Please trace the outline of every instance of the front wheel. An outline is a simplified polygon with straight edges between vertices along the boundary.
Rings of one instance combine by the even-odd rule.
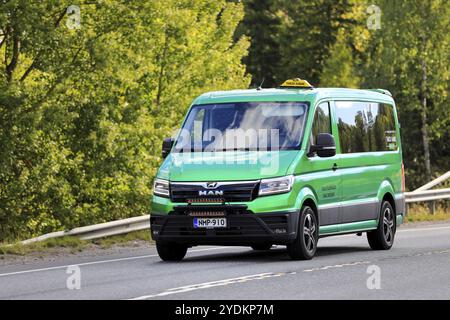
[[[180,245],[176,244],[164,244],[157,242],[156,241],[156,246],[159,257],[164,261],[181,261],[185,256],[187,252],[187,246]]]
[[[374,250],[389,250],[393,246],[395,235],[396,229],[395,212],[389,202],[383,201],[381,209],[379,223],[377,229],[369,232],[367,232],[367,237],[370,247]]]
[[[298,228],[297,237],[293,243],[287,245],[288,255],[294,260],[309,260],[313,258],[316,252],[317,248],[319,228],[316,216],[312,208],[305,206],[302,210],[301,214]]]

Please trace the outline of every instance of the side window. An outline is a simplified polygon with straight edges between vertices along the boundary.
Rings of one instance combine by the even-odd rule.
[[[356,153],[365,152],[388,151],[397,150],[395,120],[392,106],[385,104],[361,102],[348,102],[338,101],[336,104],[336,110],[338,121],[338,127],[342,153]]]
[[[394,109],[392,105],[384,104],[379,104],[377,113],[373,129],[373,134],[375,138],[375,145],[374,147],[375,151],[392,151],[397,150],[396,125],[394,113]]]
[[[330,111],[329,104],[330,103],[326,102],[321,104],[316,108],[316,111],[314,117],[312,129],[312,143],[316,145],[316,139],[318,134],[321,133],[330,133],[331,135],[331,126]]]

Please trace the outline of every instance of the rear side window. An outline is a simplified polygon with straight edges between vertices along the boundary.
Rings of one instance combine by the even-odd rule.
[[[313,144],[316,144],[316,139],[318,134],[321,133],[327,133],[331,134],[331,122],[330,115],[329,104],[330,103],[326,102],[325,103],[321,103],[316,109],[312,129],[312,140]]]
[[[396,127],[393,106],[386,104],[362,102],[352,102],[338,101],[336,104],[336,111],[338,122],[339,135],[342,153],[354,153],[384,151],[392,151],[397,150]]]

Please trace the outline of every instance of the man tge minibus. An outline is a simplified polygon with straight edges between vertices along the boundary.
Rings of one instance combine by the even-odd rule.
[[[310,259],[315,255],[319,238],[334,235],[366,233],[370,247],[378,251],[392,248],[397,226],[402,223],[405,211],[404,190],[404,175],[399,127],[395,103],[390,93],[381,89],[369,90],[314,88],[306,80],[292,79],[277,88],[213,92],[204,94],[194,100],[176,137],[165,139],[163,143],[163,162],[154,181],[151,211],[151,234],[156,243],[158,254],[163,261],[177,261],[183,259],[189,247],[201,245],[227,245],[248,246],[256,250],[268,250],[274,245],[286,245],[291,259]]]

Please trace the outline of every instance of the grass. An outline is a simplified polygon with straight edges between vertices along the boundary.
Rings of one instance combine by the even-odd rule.
[[[9,254],[14,255],[26,255],[34,252],[38,252],[47,251],[52,249],[63,248],[67,249],[71,252],[75,253],[83,250],[87,246],[89,242],[81,240],[75,237],[63,237],[50,239],[44,241],[31,243],[26,245],[19,243],[8,244],[4,245],[0,245],[0,255],[5,255]]]
[[[22,256],[30,254],[34,254],[58,252],[64,250],[73,253],[80,252],[88,248],[97,248],[106,249],[115,246],[127,246],[135,244],[140,241],[149,242],[151,241],[150,233],[147,229],[141,231],[131,232],[127,234],[114,236],[91,240],[81,240],[76,237],[65,237],[49,239],[44,241],[31,243],[25,245],[20,243],[6,244],[0,244],[0,259],[6,255],[15,255]]]
[[[90,242],[101,247],[102,248],[109,248],[115,245],[118,246],[126,246],[138,241],[143,241],[147,242],[151,241],[150,232],[149,230],[140,230],[142,231],[137,231],[129,233],[124,235],[120,235],[103,238],[92,240]]]
[[[428,205],[418,204],[409,206],[408,213],[405,219],[405,223],[413,222],[436,221],[441,221],[450,220],[450,208],[442,204],[437,204],[436,207],[435,214],[431,214]]]

